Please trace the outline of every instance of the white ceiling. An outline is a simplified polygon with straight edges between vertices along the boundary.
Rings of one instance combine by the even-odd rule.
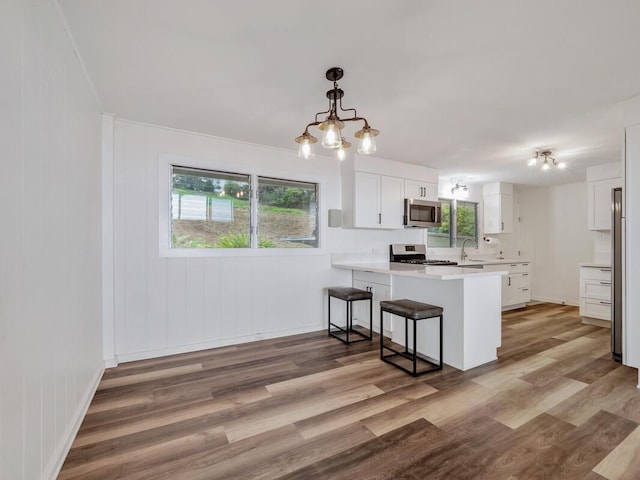
[[[219,0],[58,0],[104,110],[123,118],[287,149],[297,150],[294,140],[316,113],[327,109],[325,93],[332,85],[324,78],[327,68],[340,65],[346,72],[339,84],[345,92],[344,107],[354,107],[380,132],[376,156],[439,168],[441,175],[472,183],[497,180],[538,186],[585,180],[585,167],[620,160],[622,123],[618,102],[640,94],[640,1],[636,0],[422,0],[346,0]],[[526,161],[536,148],[551,148],[558,159],[569,163],[569,169],[546,174],[526,167]]]

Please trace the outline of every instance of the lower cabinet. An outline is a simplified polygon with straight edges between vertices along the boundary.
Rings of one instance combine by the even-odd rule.
[[[380,334],[380,301],[392,299],[391,276],[387,274],[358,271],[353,271],[353,287],[369,291],[373,294],[372,310],[374,331]],[[369,322],[368,302],[360,301],[353,303],[353,314],[354,322],[359,325],[368,326]],[[389,314],[385,313],[383,317],[385,336],[391,336],[392,328],[391,319]]]
[[[590,267],[580,266],[580,310],[579,312],[582,317],[592,318],[611,321],[611,267]]]
[[[522,307],[531,300],[530,287],[529,262],[516,263],[488,265],[484,265],[483,269],[487,271],[508,271],[508,275],[502,277],[502,289],[501,294],[502,298],[501,305],[503,310],[508,310]]]

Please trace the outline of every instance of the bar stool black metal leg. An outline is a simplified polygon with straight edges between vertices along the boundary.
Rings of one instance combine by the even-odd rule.
[[[440,344],[440,359],[439,366],[441,370],[443,367],[443,315],[440,315],[439,319],[440,327],[440,338],[439,336]]]
[[[372,299],[369,299],[369,315],[370,319],[369,334],[369,339],[372,339],[373,335],[373,331],[372,308]],[[382,336],[383,330],[382,322],[381,320],[380,327],[380,333]]]
[[[416,376],[417,372],[417,321],[413,319],[413,372],[413,376]]]
[[[405,353],[409,353],[408,346],[409,346],[408,341],[408,320],[405,316],[404,321],[405,319]]]
[[[384,337],[382,328],[381,327],[380,338],[380,357],[382,360],[383,356],[383,351]],[[382,326],[383,318],[383,312],[384,311],[380,310],[380,323]]]
[[[346,327],[346,333],[345,331],[346,337],[346,342],[348,345],[349,341],[349,332],[351,327],[350,326],[350,302],[346,300],[346,319],[345,323]]]
[[[331,334],[331,297],[332,296],[328,295],[328,335],[330,338]]]

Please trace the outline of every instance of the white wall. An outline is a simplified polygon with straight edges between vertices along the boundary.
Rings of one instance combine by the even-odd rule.
[[[331,252],[376,252],[386,256],[389,243],[423,242],[423,230],[381,231],[327,227],[327,209],[341,208],[340,168],[337,159],[320,156],[310,160],[301,160],[292,152],[117,119],[115,123],[114,174],[115,316],[115,352],[117,361],[124,361],[321,329],[326,315],[324,288],[331,285],[351,285],[351,272],[331,268]],[[204,258],[167,258],[159,255],[159,217],[165,213],[159,210],[160,167],[167,155],[186,157],[203,166],[253,173],[265,173],[284,178],[312,180],[320,183],[320,250],[288,252],[257,251],[240,254],[228,251],[218,252],[220,256]]]
[[[624,274],[623,313],[623,363],[638,368],[640,364],[640,300],[638,293],[640,289],[640,257],[638,247],[640,240],[640,192],[638,188],[640,181],[640,96],[631,99],[623,104],[624,123],[626,127],[624,171],[624,201],[623,212],[625,219],[623,226],[625,230]],[[640,370],[638,376],[638,388],[640,388]]]
[[[102,371],[101,345],[100,228],[100,120],[99,108],[75,55],[54,2],[43,0],[3,0],[0,4],[0,153],[3,167],[0,176],[0,202],[2,214],[0,241],[0,478],[8,480],[55,478],[85,411]]]
[[[555,186],[517,190],[515,200],[519,204],[520,220],[519,247],[522,257],[532,260],[532,299],[574,305],[579,305],[579,276],[578,263],[592,261],[594,254],[594,234],[587,229],[587,187],[585,182]]]

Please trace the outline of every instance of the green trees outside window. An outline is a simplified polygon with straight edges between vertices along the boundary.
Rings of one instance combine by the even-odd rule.
[[[438,248],[461,247],[465,239],[470,238],[474,240],[477,245],[478,237],[477,203],[445,199],[441,201],[442,207],[442,218],[441,227],[428,228],[428,235],[427,244],[429,248]]]

